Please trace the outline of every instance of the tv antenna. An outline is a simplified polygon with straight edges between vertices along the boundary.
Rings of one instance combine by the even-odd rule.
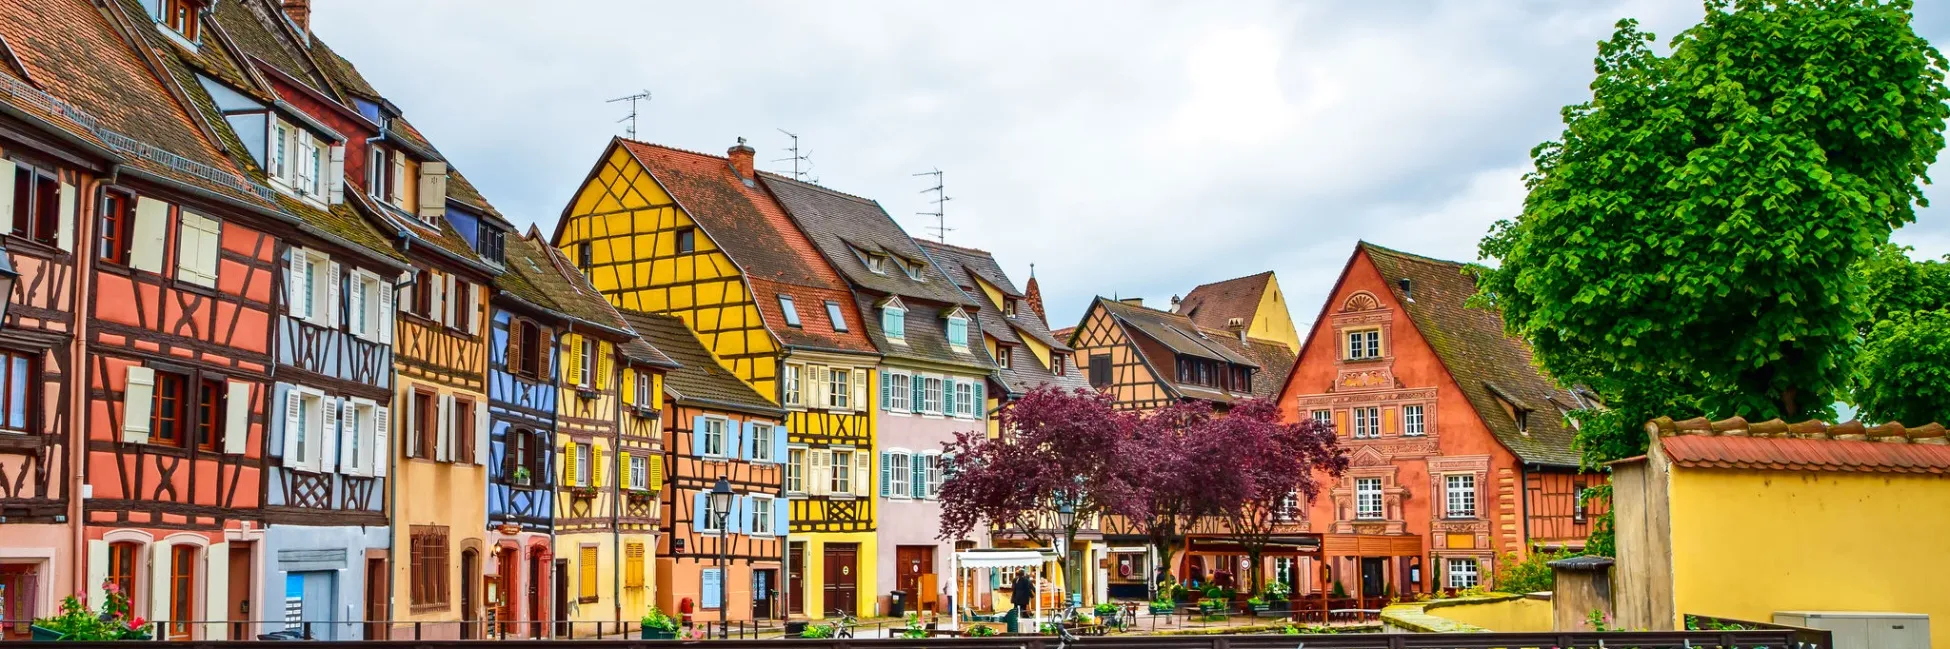
[[[789,149],[790,157],[772,160],[776,162],[792,161],[792,177],[796,180],[814,183],[818,182],[818,177],[810,177],[810,172],[813,166],[810,160],[810,151],[801,152],[798,135],[780,128],[777,130],[791,139],[792,143]],[[802,161],[804,165],[803,171],[801,167]]]
[[[626,137],[634,140],[637,136],[638,101],[650,101],[652,95],[648,90],[644,90],[639,93],[613,99],[605,101],[608,103],[614,103],[626,101],[630,102],[630,113],[624,118],[617,120],[619,123],[627,121]]]
[[[912,174],[914,176],[933,176],[935,183],[933,187],[921,190],[922,194],[933,192],[935,197],[930,203],[935,207],[933,212],[916,212],[919,215],[936,217],[936,225],[926,229],[932,230],[939,242],[946,244],[946,234],[955,229],[945,226],[945,203],[953,198],[945,195],[943,176],[943,171],[936,168],[930,171]]]

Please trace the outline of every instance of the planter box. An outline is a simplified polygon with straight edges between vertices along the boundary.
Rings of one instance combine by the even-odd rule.
[[[35,642],[49,642],[60,641],[66,634],[57,631],[36,625],[31,627],[31,640]]]
[[[676,631],[653,629],[647,626],[640,625],[641,640],[674,640],[676,637]]]
[[[1153,615],[1167,615],[1172,613],[1175,611],[1175,607],[1170,605],[1161,606],[1156,604],[1148,604],[1149,613]]]

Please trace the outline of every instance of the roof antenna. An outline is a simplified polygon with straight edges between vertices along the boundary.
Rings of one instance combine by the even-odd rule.
[[[630,139],[636,139],[637,135],[638,101],[647,101],[651,99],[651,94],[647,89],[638,93],[605,101],[608,103],[615,103],[625,101],[630,102],[630,113],[625,117],[616,121],[621,122],[627,121],[626,137]]]
[[[932,191],[936,197],[930,202],[935,208],[934,212],[917,212],[916,214],[926,216],[933,216],[937,221],[936,225],[926,229],[932,230],[940,243],[946,244],[946,234],[955,229],[945,226],[945,203],[953,198],[945,195],[943,177],[943,172],[936,167],[931,171],[912,174],[914,176],[934,176],[935,186],[920,191],[924,194]]]
[[[773,162],[782,162],[791,161],[793,166],[792,177],[796,180],[813,183],[819,182],[817,177],[809,177],[813,166],[810,160],[810,151],[801,152],[798,135],[780,128],[775,129],[791,138],[792,143],[789,149],[791,155],[787,158],[773,160]],[[806,163],[804,169],[800,168],[802,162]]]

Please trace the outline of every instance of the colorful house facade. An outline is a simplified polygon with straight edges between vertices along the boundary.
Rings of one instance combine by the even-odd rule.
[[[877,494],[879,513],[876,593],[904,592],[907,610],[944,610],[954,543],[939,540],[939,488],[947,468],[941,451],[961,431],[986,431],[988,379],[995,369],[988,359],[983,332],[974,316],[978,305],[875,202],[795,180],[763,174],[762,181],[827,261],[852,287],[854,305],[865,316],[862,327],[883,355],[878,374],[879,392],[859,397],[877,402],[874,412],[880,473]]]
[[[720,365],[786,412],[784,455],[772,456],[761,444],[758,462],[785,464],[784,486],[800,486],[787,503],[794,541],[786,556],[784,606],[771,606],[771,614],[821,617],[833,611],[870,612],[874,607],[874,564],[862,558],[878,555],[873,481],[875,440],[870,406],[879,354],[862,331],[864,323],[845,282],[825,261],[763,187],[752,166],[753,150],[739,143],[724,158],[620,139],[613,141],[560,219],[553,241],[620,311],[670,314],[681,318]]]
[[[1350,457],[1350,469],[1302,513],[1312,531],[1326,533],[1327,581],[1306,579],[1308,588],[1340,587],[1351,596],[1372,598],[1491,584],[1501,554],[1523,555],[1537,547],[1581,547],[1595,513],[1586,510],[1577,495],[1602,478],[1580,472],[1566,413],[1586,406],[1585,396],[1560,388],[1539,373],[1524,342],[1506,336],[1497,314],[1464,306],[1476,287],[1459,263],[1436,260],[1362,243],[1354,250],[1302,346],[1297,365],[1280,393],[1280,403],[1292,420],[1307,417],[1333,422]],[[1321,575],[1317,566],[1304,566],[1307,575]]]
[[[1950,625],[1937,623],[1950,615],[1950,602],[1940,592],[1950,572],[1937,554],[1891,551],[1892,542],[1943,538],[1950,528],[1950,442],[1941,423],[1906,427],[1896,421],[1870,427],[1856,420],[1843,423],[1687,419],[1679,421],[1661,417],[1645,424],[1650,440],[1648,454],[1611,463],[1618,552],[1609,581],[1617,625],[1652,630],[1685,629],[1687,614],[1772,623],[1784,611],[1878,611],[1927,615],[1931,645],[1950,644]]]

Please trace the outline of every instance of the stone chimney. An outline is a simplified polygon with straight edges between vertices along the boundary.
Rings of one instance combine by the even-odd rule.
[[[1170,306],[1169,311],[1172,313],[1179,313],[1181,305],[1182,299],[1179,295],[1174,294],[1170,299]]]
[[[309,20],[311,0],[281,0],[281,7],[286,16],[292,21],[299,31],[309,36]]]
[[[1037,278],[1032,275],[1027,282],[1025,294],[1025,300],[1031,309],[1039,319],[1046,319],[1042,298]]]
[[[736,145],[728,149],[727,156],[731,166],[743,180],[750,181],[754,179],[754,158],[755,150],[746,144],[745,138],[739,137]]]
[[[1240,317],[1233,317],[1228,319],[1227,324],[1227,329],[1235,333],[1241,343],[1246,342],[1247,336],[1244,318]]]

